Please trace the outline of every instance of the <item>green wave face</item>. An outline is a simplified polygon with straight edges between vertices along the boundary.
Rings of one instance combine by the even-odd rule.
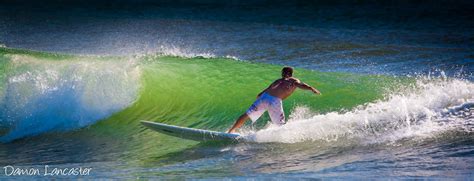
[[[141,65],[142,74],[141,81],[141,89],[138,99],[133,105],[101,124],[107,124],[115,119],[123,120],[148,120],[183,126],[217,130],[223,131],[230,126],[237,117],[248,109],[255,99],[257,94],[280,76],[281,66],[251,63],[229,59],[212,58],[208,59],[198,58],[160,57],[146,57],[146,62]],[[284,107],[287,117],[297,105],[303,105],[309,107],[312,111],[323,113],[331,111],[339,111],[363,104],[382,97],[382,93],[385,88],[384,85],[389,85],[395,81],[385,77],[347,74],[339,73],[326,73],[296,69],[294,75],[303,81],[318,88],[323,94],[322,96],[314,95],[308,91],[298,90],[291,97],[284,101]],[[261,122],[267,122],[269,117],[264,117]]]
[[[141,90],[137,101],[124,112],[114,115],[113,119],[120,119],[124,116],[126,120],[150,120],[183,126],[217,130],[223,131],[231,125],[235,119],[247,109],[255,99],[257,94],[272,82],[280,77],[281,66],[258,64],[219,58],[205,59],[196,58],[186,59],[175,57],[157,57],[151,58],[147,57],[148,61],[141,65],[142,74],[141,81]],[[309,107],[313,111],[321,113],[346,109],[368,102],[381,97],[384,84],[389,84],[392,80],[384,77],[334,73],[325,73],[296,69],[295,76],[307,83],[316,87],[323,92],[323,97],[299,90],[284,102],[284,108],[287,116],[296,105],[303,105]],[[268,120],[266,116],[261,122],[265,122]]]

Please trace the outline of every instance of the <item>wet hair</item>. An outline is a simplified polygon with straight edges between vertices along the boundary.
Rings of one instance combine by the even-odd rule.
[[[289,74],[290,78],[292,76],[293,72],[293,68],[288,66],[287,66],[283,68],[282,71],[282,76],[286,74]]]

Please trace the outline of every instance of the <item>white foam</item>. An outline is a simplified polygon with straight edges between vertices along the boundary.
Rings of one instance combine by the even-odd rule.
[[[386,99],[381,100],[354,108],[353,110],[341,113],[333,112],[319,115],[312,113],[306,107],[298,107],[293,111],[287,124],[281,127],[273,127],[259,131],[253,134],[248,135],[247,139],[258,142],[278,142],[291,143],[307,141],[320,141],[333,142],[347,140],[361,144],[386,143],[392,143],[400,139],[413,138],[422,138],[431,137],[443,132],[463,127],[466,121],[472,122],[466,125],[473,125],[474,120],[462,118],[457,119],[447,118],[446,110],[458,105],[471,105],[474,101],[474,84],[468,81],[456,79],[448,79],[445,77],[441,79],[419,78],[416,84],[415,88],[401,92],[395,92],[388,95]]]
[[[209,51],[206,51],[199,49],[194,48],[171,45],[162,45],[157,48],[151,49],[142,54],[137,54],[139,55],[135,57],[149,57],[154,58],[162,56],[170,56],[186,58],[208,58],[206,59],[215,58],[222,58],[231,59],[239,61],[243,61],[236,56],[230,55],[217,55]]]
[[[181,47],[170,45],[167,46],[159,46],[161,47],[157,50],[154,50],[157,52],[162,55],[169,56],[175,56],[189,58],[201,57],[206,58],[214,58],[217,56],[213,54],[208,52],[201,52],[198,50],[191,49],[193,50],[183,48]]]
[[[86,126],[105,118],[129,105],[136,99],[139,87],[138,83],[140,71],[134,60],[98,60],[94,57],[83,57],[60,61],[42,60],[27,56],[19,55],[11,55],[7,81],[0,104],[2,108],[0,112],[1,119],[0,126],[11,128],[7,135],[0,137],[0,141],[6,142],[23,137],[48,132],[72,130]]]

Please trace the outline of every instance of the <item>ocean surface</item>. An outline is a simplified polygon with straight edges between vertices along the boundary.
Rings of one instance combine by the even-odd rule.
[[[410,1],[393,2],[351,1],[341,4],[324,1],[302,4],[279,1],[275,4],[259,1],[224,3],[183,1],[179,3],[147,1],[57,2],[53,0],[42,3],[24,0],[0,3],[0,179],[30,179],[75,178],[94,179],[106,178],[123,179],[310,179],[381,179],[450,179],[469,180],[474,178],[474,46],[473,2],[451,1],[426,2]],[[168,136],[147,129],[140,124],[140,119],[187,127],[225,132],[252,103],[259,92],[280,76],[282,66],[295,66],[294,76],[322,91],[321,97],[299,89],[283,103],[288,123],[281,127],[272,126],[266,113],[255,125],[248,123],[240,130],[246,141],[237,143],[217,142],[196,142]],[[45,165],[51,168],[92,168],[88,175],[42,175]],[[8,175],[10,167],[42,170],[40,175]]]

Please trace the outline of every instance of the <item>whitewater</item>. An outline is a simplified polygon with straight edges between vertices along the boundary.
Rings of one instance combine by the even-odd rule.
[[[383,100],[379,100],[359,106],[350,111],[336,112],[331,112],[323,114],[316,114],[310,111],[305,107],[297,107],[291,115],[287,125],[263,130],[248,136],[252,140],[260,142],[277,142],[292,143],[306,141],[321,141],[332,142],[345,141],[351,144],[363,144],[392,143],[405,139],[424,139],[438,136],[443,133],[456,132],[472,133],[474,126],[472,112],[474,101],[474,83],[464,80],[442,78],[434,80],[422,77],[417,80],[415,86],[419,89],[407,88],[401,88],[393,93],[388,95]]]

